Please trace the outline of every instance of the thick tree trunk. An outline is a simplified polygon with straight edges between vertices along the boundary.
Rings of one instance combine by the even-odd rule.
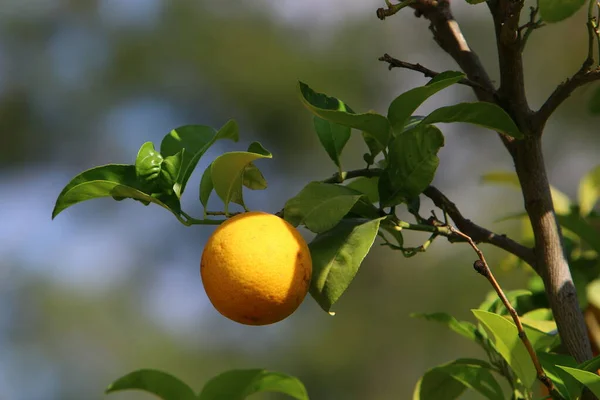
[[[592,353],[582,313],[579,306],[576,292],[563,248],[560,227],[557,223],[543,157],[541,139],[541,135],[529,136],[523,141],[515,144],[514,158],[516,171],[520,181],[526,210],[531,222],[535,238],[535,252],[537,269],[545,284],[546,293],[555,318],[562,341],[569,352],[579,363],[592,358]]]

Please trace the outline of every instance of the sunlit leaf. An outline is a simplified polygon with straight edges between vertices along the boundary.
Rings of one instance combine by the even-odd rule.
[[[106,394],[128,390],[137,390],[146,392],[154,395],[163,400],[194,400],[198,398],[189,386],[177,378],[164,372],[148,369],[135,371],[120,378],[111,384],[106,390]]]
[[[301,381],[292,376],[278,372],[274,372],[258,369],[250,369],[246,370],[231,370],[216,376],[206,383],[197,399],[200,400],[243,400],[254,394],[264,392],[276,392],[284,394],[298,400],[308,400],[308,395],[305,387]]]
[[[363,260],[371,248],[377,235],[381,219],[375,219],[370,221],[358,220],[343,220],[332,229],[317,235],[309,245],[313,264],[313,273],[310,292],[313,297],[322,308],[328,312],[346,290],[354,278]]]
[[[513,322],[499,315],[481,310],[472,310],[475,316],[492,335],[495,347],[515,373],[527,388],[531,388],[537,377],[536,371],[527,349],[518,336],[518,331]]]
[[[242,192],[244,173],[249,165],[256,160],[263,158],[272,158],[272,155],[257,142],[253,142],[249,147],[248,151],[244,152],[240,151],[224,153],[216,158],[210,165],[210,178],[214,189],[225,205],[225,212],[228,213],[228,206],[231,201],[244,206]],[[205,171],[200,187],[201,198],[207,201],[210,194],[207,174]]]
[[[218,131],[210,127],[202,125],[189,125],[180,127],[173,130],[162,139],[160,151],[164,158],[178,153],[183,149],[185,149],[180,173],[177,180],[176,192],[180,197],[183,192],[189,179],[193,172],[199,160],[216,141],[222,139],[227,139],[237,142],[239,139],[239,131],[237,123],[231,119]]]
[[[600,397],[600,376],[594,373],[575,368],[559,365],[557,367],[565,371],[574,378],[581,383],[587,387],[596,397]]]

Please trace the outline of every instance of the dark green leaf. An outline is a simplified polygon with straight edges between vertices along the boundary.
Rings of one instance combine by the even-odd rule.
[[[579,184],[578,197],[580,214],[585,217],[592,211],[600,196],[600,165],[594,168],[583,177]]]
[[[371,203],[375,203],[379,201],[378,186],[379,177],[359,177],[354,179],[347,184],[346,187],[350,188],[366,195],[368,199]]]
[[[131,165],[111,164],[93,168],[74,177],[58,196],[52,215],[53,220],[61,212],[67,208],[80,202],[96,198],[111,197],[118,199],[129,198],[141,201],[145,204],[154,203],[159,205],[179,216],[180,210],[179,200],[175,194],[167,194],[153,195],[144,192],[137,178],[135,166]]]
[[[591,372],[595,372],[594,373],[600,369],[600,356],[596,356],[590,360],[584,362],[579,365],[578,368],[584,370]],[[566,364],[566,363],[562,365],[570,366],[572,365]]]
[[[439,129],[429,124],[421,127],[405,132],[395,138],[389,146],[389,164],[379,181],[379,194],[381,206],[385,207],[395,205],[417,196],[431,184],[440,160],[437,156],[439,150],[444,144],[444,137]]]
[[[173,130],[162,139],[160,152],[165,157],[179,153],[183,149],[185,149],[180,173],[177,180],[176,192],[180,197],[199,160],[216,141],[222,139],[227,139],[237,142],[239,139],[239,130],[236,122],[230,119],[218,132],[211,127],[200,125],[189,125],[180,127]]]
[[[421,123],[425,124],[444,123],[459,122],[468,123],[504,133],[515,138],[524,138],[522,134],[510,116],[501,108],[495,104],[486,102],[476,102],[472,103],[462,103],[450,106],[438,108],[427,116]]]
[[[540,15],[543,21],[548,23],[559,22],[568,18],[574,14],[585,4],[585,0],[539,0],[538,4]]]
[[[448,364],[438,367],[438,369],[447,374],[467,387],[478,392],[490,400],[504,400],[504,395],[500,386],[491,373],[492,367],[485,361],[474,359],[459,359]]]
[[[302,382],[296,378],[282,373],[256,369],[251,369],[247,370],[234,370],[228,371],[217,376],[206,383],[197,400],[243,400],[256,393],[267,392],[276,392],[285,394],[297,400],[308,400],[308,394]]]
[[[487,0],[466,0],[467,2],[468,3],[472,5],[479,4],[484,2]]]
[[[425,373],[417,383],[413,395],[413,400],[454,400],[460,397],[467,388],[463,383],[455,379],[444,371],[437,368],[433,368]]]
[[[370,135],[382,145],[387,145],[390,137],[390,125],[388,120],[384,116],[370,112],[362,114],[357,114],[348,106],[340,100],[314,91],[306,84],[299,82],[298,88],[302,102],[313,114],[321,118],[334,123],[367,132]]]
[[[228,206],[230,202],[234,202],[243,206],[242,191],[243,180],[246,169],[251,163],[258,159],[265,158],[272,158],[272,155],[257,142],[253,142],[249,147],[248,152],[231,152],[225,153],[217,157],[212,163],[210,167],[211,171],[210,174],[214,190],[224,203],[226,214],[228,211]],[[204,190],[208,190],[208,183],[205,181]],[[201,193],[203,193],[203,186],[201,181]],[[208,199],[209,191],[205,198]]]
[[[402,132],[414,111],[424,102],[430,97],[441,90],[458,82],[465,76],[463,73],[452,71],[447,71],[438,75],[432,79],[424,86],[415,88],[403,93],[393,100],[389,107],[387,116],[393,130],[396,135]]]
[[[371,135],[363,130],[362,135],[363,139],[369,150],[371,154],[366,154],[365,161],[367,161],[368,165],[372,165],[376,156],[384,150],[385,146],[378,141]],[[367,158],[368,155],[368,160]]]
[[[351,128],[347,126],[337,124],[323,119],[316,116],[313,118],[315,130],[321,143],[329,156],[339,169],[340,167],[341,169],[340,156],[343,149],[350,137],[351,133]]]
[[[332,305],[336,303],[349,286],[356,274],[363,260],[368,253],[377,235],[381,219],[366,221],[343,220],[332,229],[317,235],[309,245],[313,264],[313,273],[310,290],[311,295],[324,310],[330,312]]]
[[[318,233],[324,232],[336,226],[342,219],[364,195],[357,191],[344,186],[319,182],[311,182],[302,189],[297,195],[286,202],[284,209],[284,218],[294,226],[304,225],[313,232]]]
[[[538,352],[537,354],[546,375],[551,379],[559,393],[567,400],[576,400],[581,393],[582,388],[581,384],[558,366],[562,365],[570,367],[577,367],[577,363],[571,356],[567,355],[543,352]]]
[[[586,371],[579,369],[565,366],[557,365],[558,368],[562,369],[578,381],[583,384],[590,389],[590,390],[596,397],[600,397],[600,378],[597,374]]]
[[[479,341],[479,336],[477,333],[477,327],[473,324],[467,321],[459,321],[451,315],[444,313],[430,313],[426,314],[420,313],[414,313],[409,316],[416,318],[423,318],[430,321],[435,321],[440,323],[444,325],[453,331],[466,338],[472,341],[477,342]]]
[[[476,317],[488,331],[492,334],[495,347],[515,373],[527,388],[531,388],[536,379],[537,374],[533,363],[525,346],[519,338],[517,329],[513,322],[499,315],[481,310],[471,310]]]
[[[201,180],[199,187],[199,197],[200,201],[204,208],[206,214],[206,209],[208,205],[208,201],[212,192],[214,188],[211,174],[212,162],[206,169],[203,174]]]
[[[190,387],[177,378],[169,374],[156,370],[144,369],[133,372],[122,377],[115,381],[106,390],[106,394],[126,390],[141,390],[157,396],[163,400],[192,400],[196,399],[196,395]]]

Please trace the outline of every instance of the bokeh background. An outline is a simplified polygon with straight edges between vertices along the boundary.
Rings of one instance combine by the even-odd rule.
[[[335,307],[336,317],[325,314],[309,296],[296,314],[276,326],[245,327],[224,319],[209,305],[199,276],[199,262],[204,243],[214,227],[183,227],[165,210],[131,201],[93,200],[68,209],[51,222],[51,210],[61,189],[77,172],[106,163],[133,163],[139,145],[149,140],[157,143],[173,128],[190,123],[221,127],[230,117],[238,120],[242,133],[241,143],[218,143],[201,161],[182,203],[191,215],[202,215],[196,192],[201,172],[219,152],[241,149],[258,139],[275,157],[258,163],[270,184],[266,191],[246,193],[248,207],[275,212],[308,181],[326,178],[336,171],[312,130],[312,118],[297,99],[295,84],[300,79],[319,91],[342,98],[356,110],[385,112],[390,100],[403,91],[427,81],[414,71],[389,70],[377,58],[385,53],[438,70],[456,69],[454,62],[434,45],[426,22],[408,11],[382,22],[374,15],[383,0],[243,0],[222,2],[203,0],[0,0],[0,400],[63,400],[104,399],[103,390],[115,378],[138,368],[156,368],[174,373],[198,389],[211,377],[229,368],[264,368],[285,371],[304,380],[312,399],[378,400],[410,399],[415,382],[426,369],[460,356],[482,356],[475,346],[434,324],[409,318],[411,312],[445,311],[466,319],[489,290],[487,282],[471,270],[473,255],[467,247],[438,240],[427,253],[410,259],[376,244],[351,287]],[[465,125],[445,125],[446,145],[440,153],[441,166],[434,182],[472,219],[495,230],[519,236],[519,224],[494,220],[523,208],[517,191],[480,184],[484,172],[511,169],[511,161],[493,133]],[[552,118],[546,132],[546,159],[552,184],[575,197],[578,179],[599,161],[598,119],[586,111],[593,87],[577,91]],[[536,109],[556,84],[579,68],[586,52],[585,14],[533,33],[525,57],[528,96]],[[494,79],[498,77],[491,23],[485,5],[471,6],[457,0],[454,11],[472,47],[479,52]],[[439,93],[418,111],[426,112],[444,104],[475,99],[468,87],[456,86]],[[343,158],[345,169],[360,168],[365,148],[357,132],[348,145]],[[498,270],[498,277],[507,290],[524,284],[527,273]],[[147,395],[133,392],[108,396],[114,399],[149,399]],[[491,262],[498,266],[505,255],[484,245]],[[413,234],[406,240],[417,245],[427,236]]]

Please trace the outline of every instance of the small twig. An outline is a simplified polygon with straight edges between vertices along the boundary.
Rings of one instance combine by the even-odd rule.
[[[240,214],[243,212],[238,212],[226,213],[222,211],[206,211],[205,215],[216,216],[223,216],[232,217],[236,215]]]
[[[386,53],[381,58],[380,56],[379,61],[385,62],[389,64],[388,69],[391,70],[394,68],[402,68],[411,70],[419,72],[423,74],[424,76],[432,78],[440,74],[439,72],[434,71],[419,64],[415,64],[399,60],[390,56],[390,55]],[[471,80],[467,78],[462,78],[458,83],[477,89],[487,92],[495,96],[495,90],[489,88],[477,82]]]
[[[395,14],[405,7],[410,5],[416,2],[416,0],[406,0],[399,2],[401,3],[393,4],[388,0],[385,0],[387,8],[380,8],[376,10],[376,14],[379,19],[383,20],[387,17],[391,16]]]
[[[530,17],[529,21],[525,24],[518,28],[519,34],[522,34],[521,49],[522,53],[529,37],[533,32],[535,30],[545,26],[545,25],[541,19],[536,19],[537,14],[539,10],[539,6],[534,7],[530,7]],[[522,33],[524,29],[526,32]]]
[[[525,346],[532,360],[536,370],[538,379],[547,387],[551,394],[555,389],[552,382],[545,373],[534,349],[525,332],[520,319],[516,311],[512,306],[494,276],[485,259],[484,255],[471,238],[457,229],[450,226],[451,231],[465,239],[480,258],[474,262],[474,269],[488,280],[493,287],[499,297],[510,314],[517,328],[519,337]]]
[[[544,125],[555,110],[579,87],[600,79],[600,67],[592,68],[595,62],[594,57],[594,39],[598,42],[600,52],[600,33],[597,19],[593,14],[593,9],[597,0],[589,0],[588,13],[588,17],[586,25],[588,34],[588,49],[587,56],[580,68],[574,75],[560,84],[556,88],[540,108],[534,115],[533,120],[536,131],[542,132]]]
[[[336,173],[329,178],[322,181],[324,183],[342,183],[346,180],[355,178],[360,177],[376,177],[382,174],[383,170],[378,168],[371,168],[367,169],[363,169],[347,171],[347,172]]]

